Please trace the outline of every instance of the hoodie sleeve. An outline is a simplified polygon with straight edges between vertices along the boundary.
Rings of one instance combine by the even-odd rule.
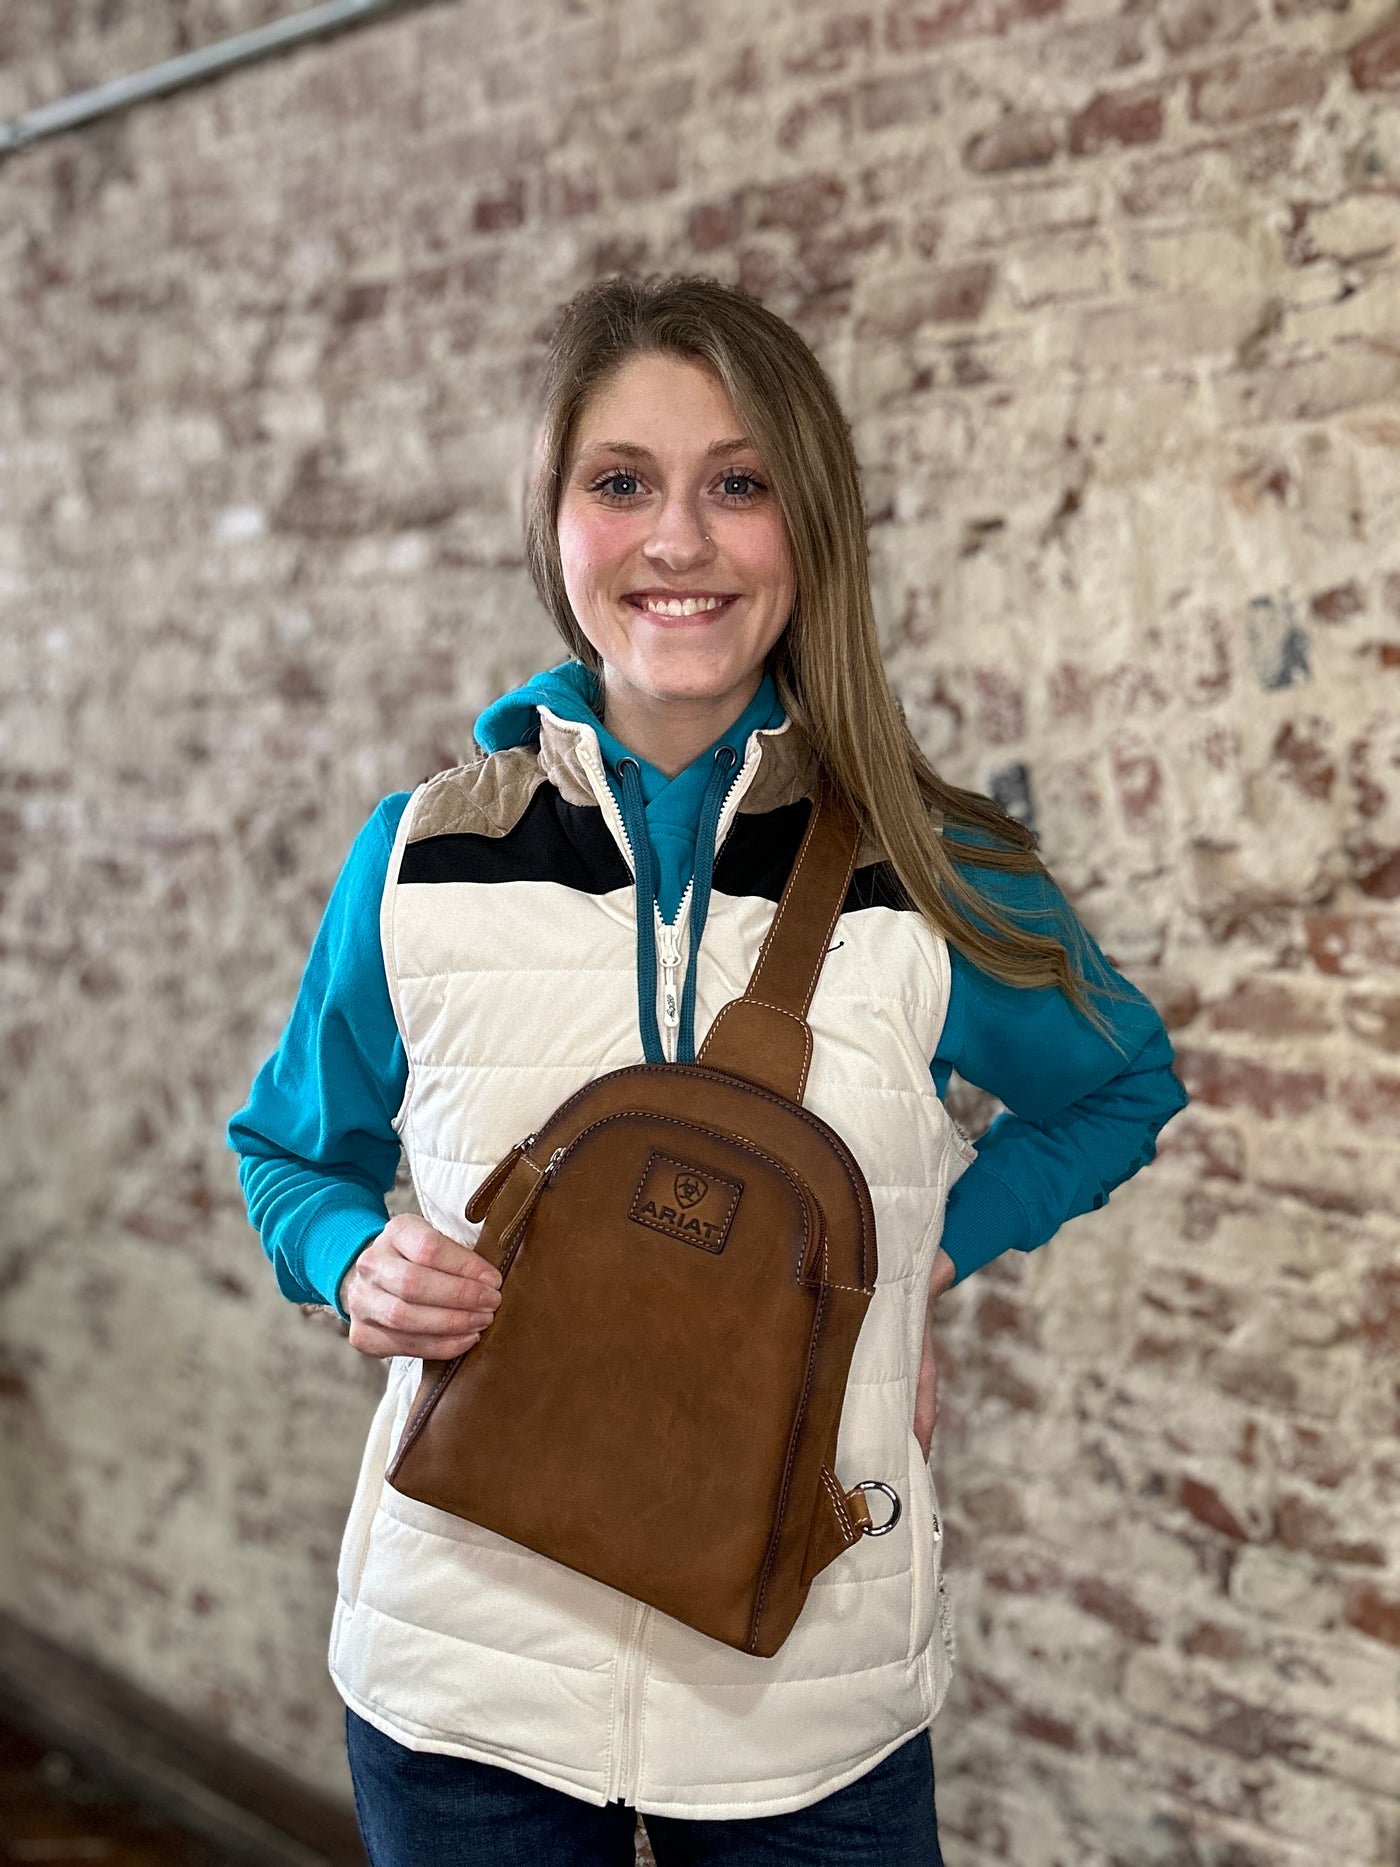
[[[1161,1020],[1149,1001],[1112,967],[1049,877],[966,868],[966,878],[997,905],[1038,932],[1050,927],[1081,957],[1093,1001],[1108,1029],[1101,1032],[1057,988],[1027,989],[1006,986],[954,951],[949,1010],[932,1069],[941,1094],[953,1069],[1006,1106],[977,1145],[977,1159],[951,1189],[942,1242],[962,1279],[1009,1248],[1028,1252],[1049,1240],[1068,1219],[1104,1206],[1111,1192],[1154,1158],[1158,1132],[1188,1099],[1173,1070],[1173,1052]]]
[[[388,1222],[385,1197],[396,1176],[401,1146],[392,1124],[407,1083],[407,1066],[385,979],[379,939],[379,906],[396,830],[410,793],[386,798],[359,834],[334,887],[306,964],[299,991],[278,1048],[258,1072],[247,1103],[228,1123],[228,1143],[240,1157],[239,1176],[249,1213],[284,1294],[292,1301],[338,1307],[339,1284],[352,1261]]]

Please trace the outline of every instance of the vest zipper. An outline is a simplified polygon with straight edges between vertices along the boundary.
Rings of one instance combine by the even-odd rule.
[[[679,1032],[681,990],[679,980],[679,971],[682,961],[679,911],[675,922],[668,924],[660,919],[658,908],[657,938],[662,974],[662,1039],[668,1062],[676,1059]]]
[[[653,1609],[647,1604],[629,1600],[630,1624],[624,1639],[624,1656],[609,1783],[607,1793],[608,1800],[634,1804],[638,1789],[640,1747],[637,1741],[639,1726],[637,1711],[644,1666],[644,1635]]]

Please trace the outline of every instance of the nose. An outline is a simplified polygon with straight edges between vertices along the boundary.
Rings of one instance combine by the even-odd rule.
[[[698,505],[693,498],[678,492],[665,500],[657,514],[655,523],[642,551],[648,560],[676,572],[691,569],[713,556],[714,547],[706,532]]]

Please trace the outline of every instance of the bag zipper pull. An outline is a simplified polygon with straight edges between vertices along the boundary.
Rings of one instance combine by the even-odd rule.
[[[538,1137],[534,1132],[513,1146],[479,1185],[465,1208],[465,1218],[473,1224],[484,1220],[495,1198],[519,1159]]]
[[[523,1241],[524,1232],[531,1213],[567,1150],[563,1145],[554,1150],[535,1183],[528,1192],[501,1242],[501,1254],[498,1267],[503,1283]]]

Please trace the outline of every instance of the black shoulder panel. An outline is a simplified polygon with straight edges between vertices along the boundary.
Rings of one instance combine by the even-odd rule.
[[[608,892],[631,885],[631,873],[597,807],[567,804],[551,784],[540,784],[517,823],[502,836],[458,832],[434,836],[406,845],[399,874],[400,883],[467,882],[485,884],[503,882],[548,881],[591,895]]]
[[[780,898],[807,826],[811,805],[807,799],[764,813],[739,813],[716,863],[713,886],[716,892],[732,896],[755,896],[776,902]],[[882,862],[856,869],[842,913],[877,907],[905,911],[910,907],[889,864]]]

